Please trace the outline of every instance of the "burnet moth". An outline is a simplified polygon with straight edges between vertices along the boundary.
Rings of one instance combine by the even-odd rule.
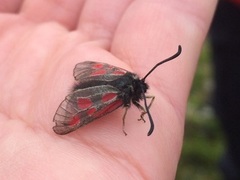
[[[180,55],[182,50],[180,44],[178,47],[178,52],[172,56],[158,63],[141,79],[135,74],[124,69],[107,64],[99,62],[85,61],[76,65],[73,71],[73,75],[77,83],[74,87],[72,91],[59,106],[53,119],[55,125],[53,128],[54,132],[61,135],[69,133],[115,110],[120,107],[125,107],[125,112],[123,116],[123,131],[126,136],[126,132],[124,131],[125,119],[127,111],[130,107],[132,102],[135,106],[141,110],[140,120],[144,120],[143,116],[147,113],[150,123],[150,128],[147,135],[150,136],[154,129],[154,124],[149,109],[154,99],[154,96],[146,96],[145,93],[149,87],[145,80],[157,67],[164,63],[174,59]],[[139,104],[140,100],[144,100],[144,107]],[[147,104],[146,97],[151,99],[149,104]]]

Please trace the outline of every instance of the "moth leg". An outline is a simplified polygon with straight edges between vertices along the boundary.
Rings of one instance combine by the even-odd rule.
[[[141,118],[137,120],[140,121],[140,120],[144,121],[144,124],[146,122],[143,117],[144,114],[146,114],[146,112],[143,106],[141,105],[137,102],[133,102],[133,103],[136,107],[142,111],[140,117]]]
[[[146,122],[144,118],[144,115],[147,113],[144,107],[139,104],[138,102],[134,102],[134,106],[135,105],[142,111],[140,117],[140,119],[138,119],[139,121],[142,120],[145,122]],[[147,99],[151,99],[151,100],[148,106],[147,107],[149,110],[150,108],[151,107],[153,102],[155,98],[155,96],[146,96]]]
[[[151,100],[147,108],[150,109],[151,106],[155,98],[155,96],[146,96],[147,99],[151,99]]]
[[[126,137],[127,134],[125,130],[125,119],[127,112],[129,108],[129,107],[128,105],[125,109],[125,110],[122,120],[123,120],[122,129],[122,130]]]

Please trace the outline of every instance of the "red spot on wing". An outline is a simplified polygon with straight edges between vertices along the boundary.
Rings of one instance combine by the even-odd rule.
[[[92,108],[87,110],[87,114],[90,116],[91,116],[98,110],[96,108]]]
[[[87,98],[78,98],[78,105],[79,109],[85,109],[90,107],[91,105],[92,107],[92,103],[91,99]]]
[[[111,104],[110,104],[102,109],[94,113],[94,116],[95,118],[100,117],[105,114],[109,113],[113,111],[119,107],[123,105],[123,104],[122,100],[118,100],[116,101]]]
[[[95,71],[89,76],[93,76],[102,75],[106,74],[106,70],[104,69],[100,69]]]
[[[123,75],[127,72],[120,70],[116,70],[111,74],[118,75]]]
[[[99,64],[101,63],[97,64],[97,63],[93,65],[93,68],[98,69],[99,69],[103,68],[103,64]]]
[[[73,126],[74,125],[78,124],[80,121],[80,120],[79,116],[74,116],[69,123],[69,125]]]
[[[102,102],[106,102],[113,99],[114,98],[116,98],[117,94],[115,93],[108,93],[104,95],[103,94],[102,101]]]

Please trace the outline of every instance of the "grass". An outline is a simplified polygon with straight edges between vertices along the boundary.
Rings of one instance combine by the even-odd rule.
[[[211,96],[213,92],[213,77],[211,59],[211,48],[208,42],[204,45],[201,55],[198,67],[193,84],[188,104],[188,108],[186,118],[185,132],[183,148],[181,157],[178,168],[176,179],[179,180],[221,180],[221,174],[219,171],[219,161],[224,150],[224,145],[223,136],[217,120],[214,114],[213,110],[211,106]]]

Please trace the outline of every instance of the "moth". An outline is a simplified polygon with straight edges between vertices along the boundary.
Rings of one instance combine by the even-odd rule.
[[[125,111],[123,117],[123,131],[126,136],[127,134],[124,129],[125,123],[125,119],[127,112],[131,105],[131,103],[141,110],[140,120],[144,121],[144,115],[147,114],[150,122],[150,128],[147,135],[150,136],[154,129],[154,123],[149,110],[154,100],[154,96],[146,96],[145,94],[150,86],[145,81],[148,76],[160,65],[174,59],[180,55],[182,51],[182,48],[179,44],[177,53],[170,57],[158,63],[141,79],[136,74],[115,66],[100,62],[87,61],[79,63],[76,65],[73,71],[73,75],[77,83],[73,88],[71,93],[62,101],[55,114],[53,120],[56,124],[53,128],[54,132],[61,135],[69,133],[95,120],[112,112],[120,107],[124,107]],[[139,103],[142,99],[144,102],[144,107]],[[150,97],[150,102],[148,105],[146,99]]]

